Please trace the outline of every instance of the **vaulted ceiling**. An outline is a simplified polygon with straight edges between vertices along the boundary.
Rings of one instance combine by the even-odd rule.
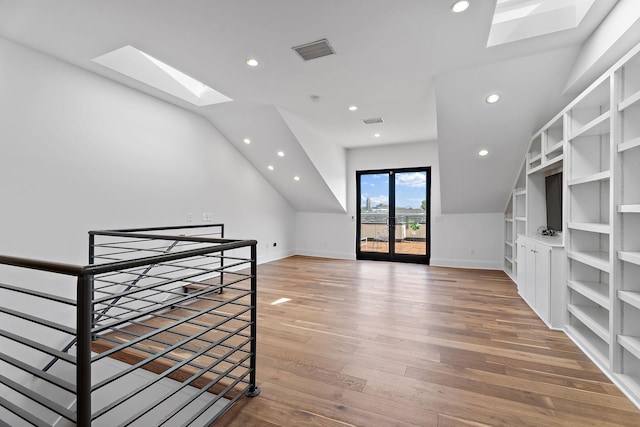
[[[459,14],[451,13],[452,0],[78,0],[0,0],[0,35],[90,71],[200,114],[231,142],[298,211],[345,212],[346,197],[346,150],[354,147],[436,141],[439,145],[442,212],[502,212],[533,132],[554,116],[584,85],[597,67],[585,68],[576,84],[567,84],[583,44],[618,1],[597,0],[578,28],[486,48],[496,0],[471,0],[469,10]],[[95,63],[92,59],[129,44],[175,67],[232,98],[233,102],[197,107]],[[336,54],[304,62],[291,47],[327,38]],[[501,93],[501,102],[490,106],[484,99],[491,92]],[[383,116],[384,124],[364,125],[361,120]],[[248,67],[247,58],[258,58],[260,66]],[[482,159],[476,153],[483,147],[491,153]]]

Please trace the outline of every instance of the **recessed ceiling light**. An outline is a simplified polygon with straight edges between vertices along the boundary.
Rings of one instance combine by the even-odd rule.
[[[349,111],[355,111],[359,108],[357,106],[353,105],[348,107]]]
[[[457,13],[463,12],[463,11],[467,10],[470,4],[468,0],[459,0],[454,3],[451,7],[452,12]]]
[[[480,156],[483,157],[488,155],[489,153],[489,151],[485,149],[483,149],[478,152],[479,157]]]
[[[251,58],[246,61],[246,64],[252,67],[255,67],[259,65],[259,61],[253,58]]]
[[[380,137],[380,134],[379,133],[375,133],[373,136],[376,138]]]
[[[493,104],[499,101],[500,99],[500,95],[496,93],[495,93],[488,95],[485,99],[487,103],[492,104]]]
[[[250,144],[251,142],[252,141],[248,138],[244,138],[243,141],[245,144]]]
[[[284,157],[284,155],[285,155],[283,151],[279,151],[278,153],[277,151],[277,155],[280,157]]]
[[[294,179],[296,181],[300,181],[300,177],[298,176],[294,176],[293,180]]]
[[[267,168],[272,171],[274,170],[274,166],[270,165],[268,165]]]

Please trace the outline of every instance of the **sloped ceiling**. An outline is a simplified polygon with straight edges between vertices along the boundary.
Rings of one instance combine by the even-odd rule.
[[[0,35],[202,115],[229,140],[298,211],[346,212],[346,179],[346,151],[350,148],[437,140],[439,144],[442,208],[444,213],[502,212],[532,133],[553,116],[582,86],[562,93],[581,46],[617,1],[599,0],[577,29],[486,48],[495,0],[472,0],[470,9],[459,15],[450,12],[451,0],[191,0],[187,2],[170,0],[0,0]],[[133,45],[233,98],[234,102],[198,108],[94,63],[92,59],[126,45]],[[291,47],[327,37],[337,54],[304,63]],[[503,95],[501,103],[487,105],[483,98],[493,90]],[[360,120],[383,116],[384,124],[364,125]],[[250,56],[260,60],[260,66],[251,69],[245,62]],[[480,147],[490,149],[490,156],[481,159],[476,155]],[[277,158],[276,151],[285,151],[285,157]],[[348,111],[349,105],[359,106],[357,111]],[[250,146],[241,141],[250,137]]]

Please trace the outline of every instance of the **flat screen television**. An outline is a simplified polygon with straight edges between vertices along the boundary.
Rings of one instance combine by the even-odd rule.
[[[555,174],[547,176],[545,180],[546,207],[547,221],[547,229],[557,232],[562,232],[562,172],[560,172]]]

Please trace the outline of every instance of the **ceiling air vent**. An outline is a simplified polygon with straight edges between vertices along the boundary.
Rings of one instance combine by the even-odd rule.
[[[365,119],[361,121],[366,125],[373,124],[383,123],[384,121],[382,117],[377,117],[375,118]]]
[[[324,39],[302,45],[291,48],[296,51],[300,56],[303,60],[307,61],[313,59],[319,58],[325,56],[335,54],[335,52],[329,44],[327,39]]]

